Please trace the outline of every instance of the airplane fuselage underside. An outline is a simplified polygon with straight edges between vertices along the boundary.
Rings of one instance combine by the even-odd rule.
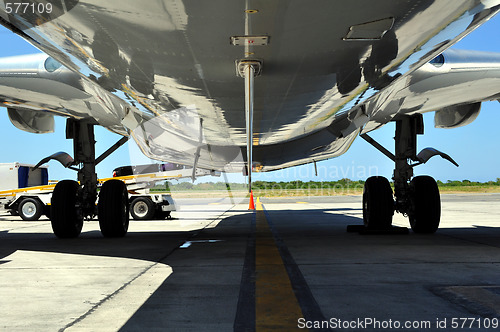
[[[50,94],[62,94],[56,102],[52,99],[24,100],[22,89],[9,83],[16,74],[3,75],[0,69],[0,93],[7,107],[32,109],[77,118],[89,118],[115,132],[133,137],[145,154],[155,159],[171,161],[213,169],[239,172],[246,161],[246,144],[243,80],[237,73],[237,61],[244,59],[255,59],[262,62],[262,72],[255,79],[253,129],[254,167],[262,172],[338,156],[346,151],[363,127],[367,131],[391,121],[398,113],[420,112],[418,107],[405,109],[395,106],[394,101],[419,97],[408,88],[412,73],[497,12],[499,2],[466,0],[405,2],[392,0],[380,1],[287,1],[279,2],[257,1],[220,1],[216,3],[195,1],[159,1],[145,5],[135,1],[69,1],[41,25],[15,13],[4,15],[3,24],[17,32],[67,67],[53,73],[72,75],[71,91],[56,86]],[[435,110],[428,102],[426,110]],[[410,92],[396,96],[405,89]]]

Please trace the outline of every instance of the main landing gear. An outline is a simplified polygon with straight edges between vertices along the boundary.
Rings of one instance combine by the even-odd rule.
[[[365,184],[363,195],[363,219],[366,231],[392,231],[392,218],[395,211],[403,214],[409,217],[412,232],[428,234],[436,232],[439,226],[441,211],[440,195],[436,181],[432,177],[426,176],[413,177],[413,167],[426,162],[437,154],[458,166],[448,155],[431,148],[424,149],[417,156],[416,149],[417,134],[423,134],[423,119],[422,115],[406,116],[396,120],[395,151],[394,155],[379,144],[366,134],[360,136],[367,141],[395,162],[394,181],[394,193],[387,178],[376,176],[368,178]],[[410,165],[409,160],[415,162]]]
[[[95,141],[93,123],[69,119],[67,122],[66,137],[74,140],[74,160],[68,155],[64,153],[58,153],[45,159],[41,163],[53,159],[60,161],[64,166],[78,171],[78,178],[79,182],[71,180],[60,181],[56,186],[53,192],[51,206],[51,221],[54,234],[60,238],[75,238],[81,233],[84,218],[90,219],[97,215],[99,219],[99,223],[102,234],[106,237],[123,237],[127,233],[129,222],[129,209],[127,188],[123,182],[118,180],[109,180],[102,185],[99,195],[99,201],[96,207],[98,194],[97,189],[98,182],[95,166],[115,150],[126,142],[127,138],[122,139],[97,159],[95,157]],[[72,167],[80,164],[79,168]]]

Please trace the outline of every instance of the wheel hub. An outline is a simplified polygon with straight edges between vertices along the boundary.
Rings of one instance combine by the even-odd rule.
[[[30,218],[34,216],[36,212],[36,207],[33,202],[28,202],[23,205],[22,210],[23,214],[27,217]]]
[[[141,202],[136,203],[134,206],[134,213],[139,217],[143,217],[147,214],[148,210],[148,207],[146,203],[141,201]]]

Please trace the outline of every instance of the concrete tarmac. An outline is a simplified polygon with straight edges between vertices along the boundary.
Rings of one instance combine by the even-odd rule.
[[[347,225],[362,224],[361,196],[262,198],[257,211],[247,211],[248,204],[230,198],[178,199],[180,210],[173,214],[174,220],[131,222],[128,236],[120,239],[105,239],[100,234],[97,221],[86,222],[80,238],[63,240],[53,237],[49,220],[27,222],[9,215],[0,215],[0,329],[10,331],[187,331],[324,330],[436,331],[451,330],[498,330],[500,313],[500,194],[442,195],[442,227],[433,235],[363,235],[345,232]],[[393,224],[408,227],[407,219],[396,214]]]

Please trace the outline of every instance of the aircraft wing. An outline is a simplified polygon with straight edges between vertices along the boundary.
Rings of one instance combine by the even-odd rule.
[[[480,88],[498,77],[498,56],[449,53],[442,67],[427,63],[499,11],[500,1],[487,0],[425,1],[302,1],[264,2],[223,1],[209,2],[172,0],[140,2],[131,0],[62,0],[46,2],[31,13],[19,12],[9,0],[0,5],[1,23],[49,55],[22,59],[37,68],[30,75],[19,71],[17,59],[0,60],[0,95],[14,124],[23,129],[38,132],[50,132],[50,117],[55,114],[81,119],[89,119],[120,134],[132,136],[145,154],[152,158],[217,170],[240,171],[246,157],[244,80],[240,77],[238,65],[244,59],[261,63],[259,75],[255,78],[253,132],[254,168],[263,172],[339,156],[346,151],[360,132],[373,130],[402,114],[441,111],[438,121],[444,128],[466,123],[476,115],[477,103],[499,97],[497,90]],[[473,79],[475,86],[459,98],[435,102],[426,96],[437,89],[451,94],[457,84],[467,85]],[[484,67],[463,67],[459,75],[452,63],[469,60]],[[491,77],[481,76],[487,63]],[[453,83],[443,80],[446,73]]]

